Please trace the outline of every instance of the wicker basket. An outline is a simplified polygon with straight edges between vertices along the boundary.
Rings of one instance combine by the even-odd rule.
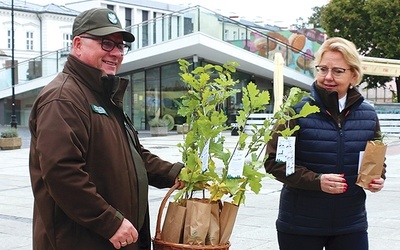
[[[196,245],[183,244],[168,242],[162,240],[161,229],[161,223],[163,211],[166,204],[171,194],[175,191],[179,184],[175,184],[166,194],[160,206],[157,219],[156,226],[156,234],[154,238],[153,239],[153,249],[156,250],[183,250],[202,249],[206,250],[210,249],[215,250],[228,250],[230,246],[230,244],[228,241],[226,244],[220,245],[206,245],[202,246]]]

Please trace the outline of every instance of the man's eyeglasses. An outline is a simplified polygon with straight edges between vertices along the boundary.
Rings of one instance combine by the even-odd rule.
[[[116,46],[120,52],[124,55],[126,55],[130,48],[130,46],[126,44],[122,43],[118,43],[112,40],[106,38],[87,36],[81,36],[79,37],[84,38],[101,41],[101,47],[104,51],[111,52]]]
[[[329,73],[329,70],[331,70],[331,75],[332,73],[333,77],[338,78],[342,77],[346,70],[350,70],[350,68],[347,69],[338,67],[330,68],[323,66],[317,65],[316,67],[315,65],[316,71],[317,71],[319,76],[324,77]]]

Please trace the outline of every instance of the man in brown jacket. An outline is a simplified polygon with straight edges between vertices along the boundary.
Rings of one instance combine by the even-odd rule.
[[[151,241],[149,229],[148,198],[148,184],[161,188],[172,187],[183,164],[178,163],[174,164],[163,160],[142,147],[129,120],[124,114],[122,108],[122,100],[128,81],[115,75],[129,46],[123,42],[134,42],[134,36],[123,29],[115,13],[108,9],[99,8],[82,12],[74,21],[72,49],[63,71],[41,91],[33,106],[29,124],[31,135],[30,162],[30,172],[34,199],[33,232],[33,249],[75,249],[95,250],[114,249],[150,249]]]

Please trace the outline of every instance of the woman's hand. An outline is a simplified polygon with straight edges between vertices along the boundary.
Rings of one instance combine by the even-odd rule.
[[[384,186],[384,184],[385,180],[382,178],[378,178],[380,179],[373,179],[369,185],[369,187],[364,189],[371,191],[372,192],[377,192],[381,191]]]
[[[346,192],[348,186],[344,177],[344,174],[322,174],[320,178],[320,180],[321,190],[327,193],[334,194],[340,194]]]

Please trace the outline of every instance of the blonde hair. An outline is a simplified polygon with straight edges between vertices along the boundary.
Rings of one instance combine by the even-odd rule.
[[[361,66],[361,62],[359,54],[355,45],[351,42],[343,38],[338,37],[334,37],[328,39],[324,42],[316,53],[313,65],[319,65],[322,59],[323,53],[330,51],[340,52],[343,56],[346,61],[350,66],[352,72],[353,72],[357,75],[356,82],[352,83],[353,87],[354,86],[360,83],[363,77],[363,74]],[[315,69],[314,70],[314,75],[317,75]]]

